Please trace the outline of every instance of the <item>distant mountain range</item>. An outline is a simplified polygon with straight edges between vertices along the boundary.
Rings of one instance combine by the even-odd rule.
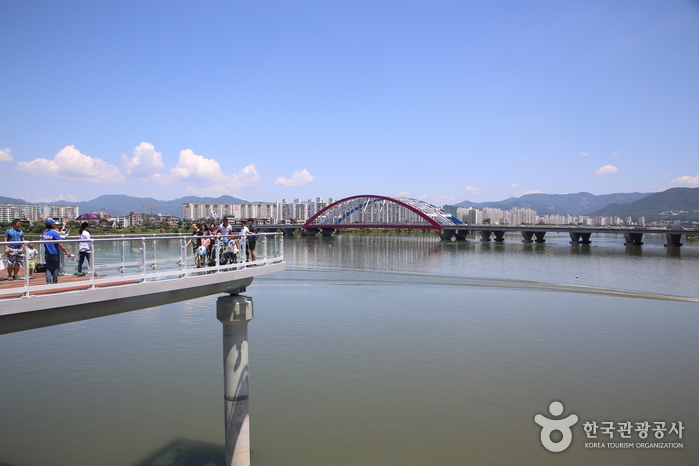
[[[514,208],[529,208],[536,211],[538,215],[556,214],[585,215],[604,208],[611,203],[623,203],[634,202],[647,196],[652,193],[620,193],[597,196],[587,192],[569,194],[546,194],[540,193],[524,195],[518,198],[511,198],[501,201],[480,203],[468,201],[464,201],[453,206],[455,212],[455,207],[473,207],[481,209],[485,207],[492,207],[507,210]]]
[[[473,207],[481,209],[485,207],[492,207],[509,210],[515,207],[533,209],[540,215],[552,214],[617,216],[623,218],[630,216],[635,220],[641,216],[645,216],[647,221],[657,221],[659,217],[659,212],[672,211],[685,211],[689,213],[661,217],[665,219],[699,220],[699,214],[692,212],[699,209],[699,188],[672,188],[659,193],[620,193],[597,196],[586,192],[570,194],[531,194],[496,202],[477,202],[465,201],[455,205],[445,206],[446,210],[455,215],[457,207]]]
[[[496,202],[477,202],[465,201],[455,205],[448,205],[444,208],[455,215],[457,207],[492,207],[509,210],[514,207],[534,209],[539,215],[553,214],[618,216],[624,218],[630,216],[635,220],[642,215],[649,221],[657,221],[660,213],[671,211],[684,213],[662,215],[664,219],[699,220],[699,214],[693,211],[699,209],[699,188],[672,188],[659,193],[620,193],[597,196],[586,192],[570,194],[531,194]],[[104,195],[90,201],[80,202],[58,201],[50,205],[77,205],[80,213],[97,212],[104,208],[111,216],[122,216],[132,212],[152,212],[158,214],[182,217],[182,203],[197,203],[201,202],[214,203],[243,203],[248,201],[231,196],[207,197],[188,196],[171,200],[160,200],[148,197],[143,198],[124,195]],[[23,200],[0,196],[0,203],[11,203],[28,204]],[[46,202],[38,204],[44,206]]]

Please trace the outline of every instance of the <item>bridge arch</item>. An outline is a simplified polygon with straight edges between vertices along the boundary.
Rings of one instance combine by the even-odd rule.
[[[303,225],[303,229],[322,228],[388,228],[429,229],[440,230],[445,226],[461,225],[463,223],[444,210],[425,202],[414,199],[400,197],[396,198],[376,195],[358,195],[345,198],[335,202],[322,209],[314,215]]]

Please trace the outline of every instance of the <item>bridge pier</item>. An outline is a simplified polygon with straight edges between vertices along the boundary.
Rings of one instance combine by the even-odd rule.
[[[666,235],[667,243],[663,245],[666,247],[678,247],[682,246],[681,240],[682,234],[680,233],[667,233]]]
[[[439,233],[438,234],[443,241],[450,241],[451,239],[454,235],[455,234],[453,230],[441,230],[437,232]]]
[[[470,232],[470,230],[456,230],[455,232],[456,240],[459,241],[465,241],[467,236]]]
[[[479,240],[483,242],[487,242],[491,241],[490,238],[492,231],[488,230],[481,230],[480,232],[481,236],[481,240]]]
[[[306,229],[302,229],[301,232],[302,236],[315,236],[319,233],[320,229],[318,228],[304,228]]]
[[[591,243],[590,239],[591,233],[572,232],[568,232],[571,239],[570,244],[589,244]]]
[[[522,242],[525,243],[532,243],[532,239],[534,232],[530,231],[521,231],[521,233],[523,237]]]
[[[293,236],[296,230],[296,228],[283,228],[279,229],[281,230],[284,236]]]
[[[494,241],[499,242],[503,242],[504,240],[504,231],[493,231],[493,233],[495,236],[495,237]]]
[[[328,237],[333,235],[336,231],[336,229],[334,228],[321,228],[320,231],[322,235],[323,236]]]
[[[218,298],[216,308],[217,318],[223,325],[224,384],[225,422],[225,442],[226,466],[250,466],[249,398],[248,335],[247,324],[253,317],[253,301],[251,297],[238,295],[229,295]]]
[[[624,245],[627,246],[640,246],[644,243],[641,241],[644,233],[624,233],[625,241]]]
[[[537,243],[544,243],[545,241],[544,237],[546,232],[544,231],[536,231],[535,233],[534,231],[535,241]]]

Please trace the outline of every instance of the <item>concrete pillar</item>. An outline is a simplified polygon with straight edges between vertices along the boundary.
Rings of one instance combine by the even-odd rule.
[[[332,236],[336,231],[336,229],[334,228],[322,228],[320,229],[322,236]]]
[[[248,322],[253,318],[253,301],[251,297],[238,295],[231,295],[217,298],[217,317],[223,324],[225,423],[225,438],[226,466],[250,466],[249,402],[249,381],[247,329]]]
[[[668,243],[664,244],[665,247],[678,247],[682,246],[681,240],[682,234],[668,233],[667,232],[666,237]]]
[[[535,233],[534,231],[535,241],[537,243],[544,243],[545,241],[544,237],[546,232],[544,231],[536,231]]]
[[[495,236],[495,241],[498,242],[503,242],[504,240],[504,231],[493,231],[493,232]]]
[[[480,231],[481,235],[481,239],[480,241],[484,242],[488,242],[490,241],[490,237],[492,232],[489,230],[482,230]]]
[[[572,232],[568,232],[571,239],[570,244],[589,244],[591,243],[590,239],[591,233]]]
[[[642,240],[643,234],[643,233],[624,233],[625,241],[624,245],[627,246],[639,246],[643,244]]]
[[[531,231],[521,231],[523,238],[522,242],[527,243],[532,243],[532,238],[534,233]]]
[[[296,230],[295,228],[281,228],[282,233],[283,231],[284,236],[293,236]]]

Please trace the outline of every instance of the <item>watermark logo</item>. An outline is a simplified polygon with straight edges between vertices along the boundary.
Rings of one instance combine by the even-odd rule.
[[[578,416],[573,414],[561,419],[551,419],[538,413],[534,418],[535,422],[542,427],[540,438],[542,445],[549,451],[558,453],[563,451],[569,447],[572,441],[572,432],[571,427],[578,422]],[[549,405],[549,411],[552,416],[557,417],[563,413],[564,407],[562,403],[555,401]],[[555,431],[559,431],[563,437],[557,442],[551,441],[551,434]]]

